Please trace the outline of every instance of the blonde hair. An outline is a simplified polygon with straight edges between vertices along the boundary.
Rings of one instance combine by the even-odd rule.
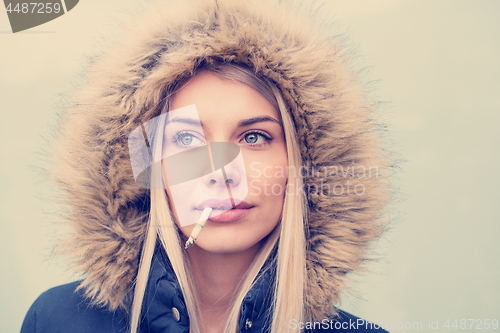
[[[277,245],[276,264],[276,278],[274,282],[274,296],[272,304],[272,315],[271,332],[290,332],[290,320],[295,319],[301,322],[304,317],[304,302],[306,279],[306,241],[305,237],[306,201],[302,191],[293,191],[292,194],[285,192],[284,204],[280,223],[265,239],[241,283],[228,317],[224,333],[237,333],[241,304],[244,298],[253,285],[257,276],[273,249]],[[188,258],[183,246],[178,228],[172,217],[165,190],[161,189],[151,189],[151,207],[146,240],[143,249],[135,286],[134,297],[131,314],[131,333],[138,332],[141,309],[156,241],[158,235],[169,258],[182,290],[190,320],[191,333],[200,333],[196,296]],[[284,130],[289,167],[298,167],[302,165],[300,149],[294,123],[279,89],[272,83],[255,75],[250,68],[234,64],[218,64],[203,67],[198,70],[208,70],[223,78],[248,85],[259,93],[276,107],[280,114]],[[290,173],[287,182],[287,188],[300,189],[303,185],[302,178],[295,173]],[[161,180],[161,168],[152,168],[152,182]],[[161,145],[163,130],[156,139],[153,145]],[[168,111],[168,98],[163,111]]]

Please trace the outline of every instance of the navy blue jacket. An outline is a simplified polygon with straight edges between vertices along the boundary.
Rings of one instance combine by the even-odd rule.
[[[80,282],[75,282],[56,287],[45,292],[33,303],[26,316],[21,329],[21,333],[108,333],[129,332],[129,317],[127,313],[121,310],[111,312],[106,309],[90,305],[88,299],[84,297],[83,291],[75,291]],[[164,252],[157,247],[153,260],[143,306],[143,314],[140,327],[141,333],[189,333],[189,319],[181,290],[178,281]],[[239,327],[240,333],[269,332],[268,324],[270,320],[267,309],[271,306],[271,284],[273,273],[272,268],[264,271],[254,286],[248,293],[242,302]],[[314,323],[307,323],[290,320],[290,327],[300,333],[302,328],[307,332],[387,332],[375,325],[338,309],[339,318],[327,319]]]

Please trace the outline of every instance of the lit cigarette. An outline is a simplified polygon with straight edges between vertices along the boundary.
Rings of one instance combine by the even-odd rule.
[[[199,235],[205,223],[209,216],[212,211],[212,207],[206,207],[203,211],[200,217],[198,222],[195,226],[190,236],[185,245],[185,249],[187,249],[194,244],[195,241]]]

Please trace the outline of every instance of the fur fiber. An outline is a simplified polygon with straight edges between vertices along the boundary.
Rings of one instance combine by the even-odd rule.
[[[153,4],[124,30],[123,37],[108,43],[104,52],[93,58],[84,83],[71,94],[71,103],[62,119],[57,145],[54,150],[52,175],[64,191],[68,210],[67,218],[73,230],[62,246],[74,259],[74,264],[84,277],[82,287],[93,302],[112,309],[129,307],[149,210],[149,193],[135,184],[128,152],[127,139],[133,129],[159,114],[168,88],[191,73],[203,62],[222,61],[244,63],[254,68],[257,74],[265,76],[277,84],[290,108],[298,133],[304,164],[315,171],[304,178],[310,190],[308,196],[309,210],[306,228],[308,244],[307,259],[308,284],[306,290],[306,308],[311,317],[320,319],[333,312],[332,306],[337,303],[351,272],[362,270],[364,261],[369,260],[370,242],[379,237],[385,226],[379,219],[381,210],[389,197],[383,171],[389,167],[373,117],[373,106],[349,65],[349,53],[343,49],[343,39],[335,35],[330,22],[321,15],[322,9],[289,1],[249,0],[196,0]],[[365,191],[362,195],[353,194],[355,189]]]

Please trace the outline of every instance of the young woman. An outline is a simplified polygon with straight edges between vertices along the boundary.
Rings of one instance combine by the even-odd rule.
[[[378,220],[388,195],[383,173],[388,163],[381,148],[368,101],[350,69],[339,40],[331,37],[323,19],[302,5],[270,1],[226,1],[219,0],[157,6],[142,15],[110,49],[94,61],[85,83],[73,97],[74,102],[61,123],[60,144],[55,148],[53,176],[66,192],[70,212],[67,217],[75,229],[64,244],[85,279],[47,291],[30,307],[21,332],[213,332],[384,331],[379,327],[335,308],[350,273],[361,269],[368,258],[369,243],[381,235],[385,225]],[[210,213],[201,232],[190,248],[184,246],[204,211]]]

